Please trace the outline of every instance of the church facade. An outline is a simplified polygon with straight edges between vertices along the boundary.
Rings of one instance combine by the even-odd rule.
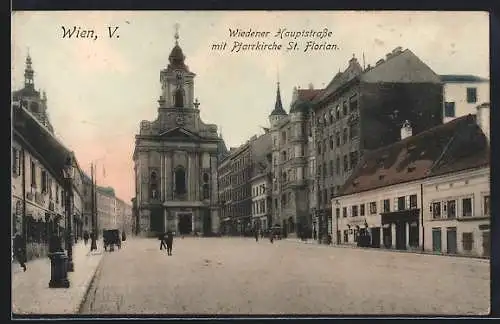
[[[133,157],[135,174],[135,211],[138,222],[140,234],[151,236],[170,230],[182,235],[196,233],[207,235],[219,233],[219,208],[217,204],[217,163],[227,151],[224,143],[217,131],[217,125],[206,124],[201,120],[198,100],[194,98],[194,79],[196,74],[190,71],[185,62],[185,57],[178,43],[178,34],[176,34],[175,45],[170,54],[168,67],[160,71],[161,92],[157,118],[153,121],[141,121],[140,132],[135,138],[135,148]]]

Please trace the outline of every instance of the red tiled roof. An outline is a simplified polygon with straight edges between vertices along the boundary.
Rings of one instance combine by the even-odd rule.
[[[338,195],[346,195],[425,178],[489,165],[490,151],[487,139],[471,114],[433,128],[388,146],[366,153],[352,174],[341,189]]]

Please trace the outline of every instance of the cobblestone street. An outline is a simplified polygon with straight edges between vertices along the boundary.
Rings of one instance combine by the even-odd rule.
[[[159,250],[160,241],[153,239],[137,239],[124,242],[122,249],[106,254],[83,309],[83,313],[98,314],[278,314],[417,314],[442,315],[485,314],[489,313],[490,287],[490,266],[487,260],[321,246],[285,241],[277,241],[273,245],[267,240],[256,240],[249,238],[175,238],[173,256],[167,256],[166,252]]]

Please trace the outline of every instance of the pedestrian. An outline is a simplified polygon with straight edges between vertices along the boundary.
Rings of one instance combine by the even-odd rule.
[[[166,233],[161,233],[159,238],[161,242],[160,245],[160,250],[165,249],[167,249],[166,243],[165,239],[166,241]]]
[[[122,231],[122,241],[126,241],[126,235],[124,231]]]
[[[84,241],[84,245],[86,246],[88,242],[89,238],[89,234],[86,230],[83,235]]]
[[[254,232],[254,236],[257,243],[258,241],[259,235],[258,230],[255,230]]]
[[[18,233],[16,233],[13,244],[14,256],[15,258],[23,269],[25,271],[27,270],[26,261],[26,251],[23,237]]]
[[[272,243],[274,242],[274,232],[272,231],[270,231],[269,236],[271,244]]]
[[[166,237],[167,253],[170,257],[172,255],[173,239],[173,233],[170,231],[168,231],[166,235]]]
[[[90,252],[97,250],[97,238],[95,232],[91,232],[90,237],[91,241],[91,245]]]

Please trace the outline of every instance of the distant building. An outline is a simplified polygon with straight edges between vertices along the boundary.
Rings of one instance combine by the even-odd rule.
[[[135,138],[135,147],[133,157],[135,167],[136,196],[135,209],[139,218],[140,231],[145,235],[154,235],[169,230],[184,234],[197,232],[206,235],[219,232],[219,219],[217,179],[217,165],[225,153],[225,146],[222,139],[218,134],[216,125],[206,124],[201,120],[198,100],[194,96],[194,83],[195,73],[191,72],[185,62],[185,57],[178,43],[177,33],[175,44],[170,54],[168,67],[160,71],[161,95],[158,101],[158,115],[155,121],[141,121],[139,134]]]
[[[365,154],[337,196],[332,199],[334,241],[338,244],[356,244],[361,233],[368,232],[371,238],[370,242],[371,246],[404,250],[411,249],[431,251],[442,253],[488,254],[481,242],[489,242],[489,166],[490,150],[488,142],[475,116],[469,115],[405,138],[400,141]],[[401,132],[402,135],[409,133],[407,129]]]
[[[118,229],[119,223],[117,217],[116,198],[115,193],[113,188],[109,187],[103,187],[97,186],[96,190],[97,216],[97,228],[99,232],[99,235],[101,235],[103,230]]]
[[[218,202],[220,207],[221,229],[221,234],[235,234],[236,230],[235,223],[231,220],[233,219],[232,200],[232,167],[230,155],[229,154],[223,158],[219,161],[218,168]]]
[[[275,106],[269,117],[271,127],[270,131],[272,138],[272,215],[273,226],[279,225],[282,229],[284,235],[296,236],[302,232],[311,234],[312,220],[309,209],[309,184],[307,180],[309,164],[308,138],[311,131],[309,121],[311,107],[311,99],[321,92],[321,90],[311,88],[306,90],[294,89],[289,115],[283,108],[280,91],[278,82]]]
[[[271,138],[270,133],[267,132],[259,137],[252,138],[250,144],[252,152],[252,164],[251,177],[249,180],[251,186],[252,204],[252,222],[254,230],[259,229],[266,232],[272,225],[272,217],[271,213],[272,203],[271,171],[272,167],[271,162]]]
[[[443,83],[443,95],[444,99],[443,112],[443,122],[448,122],[456,118],[476,113],[476,108],[479,104],[490,102],[490,83],[488,79],[472,75],[441,75],[440,77]]]
[[[122,200],[116,197],[116,210],[117,228],[122,232],[129,234],[133,233],[133,223],[132,210],[132,206],[126,203]]]
[[[338,194],[339,190],[358,163],[365,152],[377,149],[398,141],[400,137],[400,129],[407,119],[415,135],[442,123],[442,113],[443,93],[441,79],[437,74],[408,49],[404,50],[398,47],[377,62],[375,66],[361,67],[356,58],[350,59],[346,70],[337,74],[322,92],[313,99],[313,112],[311,119],[314,130],[313,134],[318,180],[313,180],[314,188],[319,188],[318,197],[318,216],[332,215],[330,199]],[[323,233],[332,227],[332,219],[323,219],[319,232]]]

